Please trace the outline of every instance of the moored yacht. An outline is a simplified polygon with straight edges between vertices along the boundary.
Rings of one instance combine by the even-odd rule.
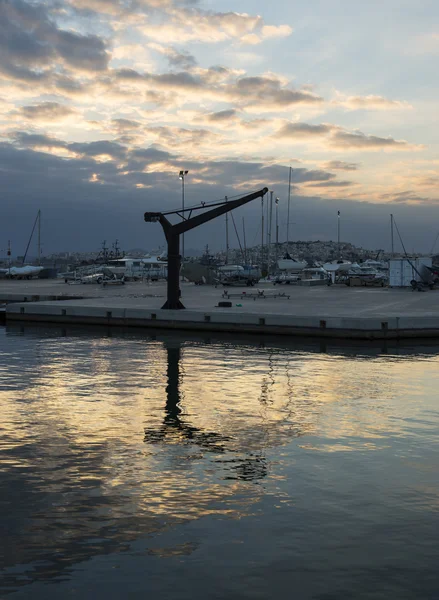
[[[291,257],[289,253],[287,252],[282,259],[278,260],[278,268],[280,271],[284,271],[292,274],[296,274],[302,271],[307,265],[307,261],[299,261]]]
[[[108,261],[106,266],[111,272],[117,276],[123,276],[126,278],[133,278],[150,277],[154,279],[159,278],[165,278],[167,275],[167,261],[161,257],[153,256],[155,257],[133,258],[125,256],[126,257],[110,260]]]

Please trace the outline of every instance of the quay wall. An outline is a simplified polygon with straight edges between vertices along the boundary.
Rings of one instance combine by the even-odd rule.
[[[439,338],[439,316],[411,316],[395,317],[375,316],[371,317],[309,316],[301,316],[267,313],[262,308],[257,312],[239,312],[191,310],[167,310],[135,307],[91,306],[74,305],[65,302],[13,304],[6,307],[6,321],[23,321],[88,325],[97,325],[177,330],[206,331],[287,336],[305,336],[330,338],[371,340],[434,337]]]

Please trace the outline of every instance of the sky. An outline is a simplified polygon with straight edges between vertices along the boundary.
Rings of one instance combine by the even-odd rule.
[[[41,209],[43,255],[61,251],[92,251],[118,238],[122,248],[156,248],[165,243],[160,225],[143,222],[143,212],[181,207],[180,169],[186,169],[185,206],[246,194],[267,186],[279,200],[280,241],[285,241],[289,174],[292,167],[290,240],[328,240],[337,238],[337,210],[341,213],[341,240],[369,248],[390,248],[390,213],[395,219],[408,251],[430,252],[439,231],[438,208],[439,197],[438,110],[439,3],[428,0],[299,0],[294,1],[223,0],[0,0],[0,258],[11,240],[12,255],[23,254],[37,211]],[[223,218],[187,234],[186,247],[222,250],[226,244]],[[248,246],[260,242],[261,201],[257,200],[234,212],[239,235],[245,227]],[[233,233],[230,245],[239,245]]]

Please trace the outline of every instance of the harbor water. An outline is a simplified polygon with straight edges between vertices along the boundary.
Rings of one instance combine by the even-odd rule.
[[[209,337],[178,337],[174,335],[19,325],[0,329],[0,598],[47,600],[74,598],[97,600],[161,598],[169,600],[298,598],[327,600],[343,598],[400,600],[439,598],[439,346],[340,346],[311,342]]]

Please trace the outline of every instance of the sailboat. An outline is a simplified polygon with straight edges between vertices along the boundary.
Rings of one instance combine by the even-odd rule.
[[[288,252],[286,252],[283,258],[278,260],[278,267],[280,271],[285,271],[292,274],[294,273],[298,273],[308,266],[306,261],[300,261],[292,258]]]
[[[294,258],[288,253],[289,235],[290,207],[291,195],[291,191],[292,167],[289,167],[288,201],[287,216],[287,251],[283,257],[283,258],[277,261],[278,269],[289,274],[296,274],[300,272],[307,267],[307,261],[300,261]]]
[[[21,267],[15,267],[15,266],[0,270],[0,274],[1,274],[7,277],[19,279],[30,279],[33,277],[37,277],[44,269],[44,267],[40,266],[41,252],[41,210],[38,210],[37,216],[33,226]],[[27,254],[37,223],[38,223],[38,266],[24,264]]]

